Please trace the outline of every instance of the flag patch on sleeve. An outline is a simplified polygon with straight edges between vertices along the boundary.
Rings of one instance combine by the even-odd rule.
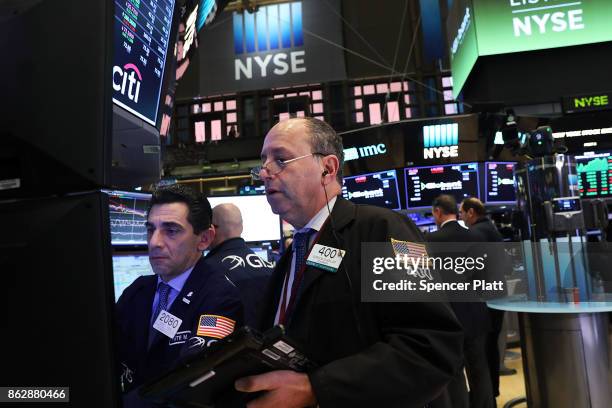
[[[233,332],[235,324],[234,320],[222,316],[205,314],[200,316],[196,336],[219,338],[218,339],[225,337]]]

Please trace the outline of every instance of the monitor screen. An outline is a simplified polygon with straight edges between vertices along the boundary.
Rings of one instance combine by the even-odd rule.
[[[147,232],[145,227],[147,206],[151,196],[150,194],[118,191],[105,191],[109,196],[109,213],[111,232],[111,245],[147,245]]]
[[[250,246],[252,247],[249,248],[259,257],[266,261],[266,262],[269,261],[269,257],[268,250],[267,248]]]
[[[399,193],[396,170],[385,171],[348,177],[344,177],[343,181],[342,194],[344,198],[358,204],[369,204],[396,210],[401,208],[399,197]]]
[[[147,253],[141,254],[113,254],[113,275],[115,299],[117,301],[125,289],[139,277],[147,275],[153,275],[154,273],[151,267]]]
[[[575,157],[576,163],[576,169],[578,177],[578,186],[581,198],[612,198],[612,194],[610,190],[612,183],[612,152],[594,153],[592,152],[584,155]]]
[[[516,192],[514,184],[514,172],[516,163],[510,162],[485,162],[485,185],[486,203],[516,203]]]
[[[115,0],[114,27],[114,61],[112,71],[113,102],[150,124],[156,126],[158,109],[170,34],[172,27],[173,15],[175,0]]]
[[[430,208],[434,199],[441,194],[449,194],[454,196],[458,202],[467,197],[479,197],[478,163],[466,163],[462,164],[457,164],[423,167],[405,168],[405,179],[407,199],[407,208]]]
[[[208,198],[212,208],[223,203],[233,203],[239,208],[242,214],[243,222],[243,229],[242,238],[248,242],[254,242],[280,240],[281,236],[280,227],[280,217],[272,212],[265,195],[246,195],[242,196],[221,196]]]
[[[261,195],[265,194],[265,187],[264,185],[256,186],[248,185],[250,186],[241,186],[238,192],[239,195]]]

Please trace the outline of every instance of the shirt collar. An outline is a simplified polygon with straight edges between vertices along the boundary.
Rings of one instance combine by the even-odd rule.
[[[440,229],[441,228],[445,225],[450,222],[457,222],[457,220],[455,219],[450,219],[445,221],[440,225]]]
[[[181,274],[171,279],[170,281],[166,282],[171,288],[180,293],[191,273],[195,266],[195,265]],[[158,276],[157,285],[163,280]]]
[[[296,232],[303,232],[309,229],[316,231],[320,231],[332,210],[337,200],[337,196],[334,196],[318,212],[305,226]],[[329,210],[327,209],[329,205]]]

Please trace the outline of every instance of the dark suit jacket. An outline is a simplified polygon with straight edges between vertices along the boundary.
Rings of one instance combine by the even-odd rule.
[[[261,304],[261,299],[267,286],[269,280],[272,273],[273,264],[265,261],[258,257],[246,244],[242,238],[232,238],[223,242],[210,251],[204,259],[213,269],[222,271],[239,290],[241,298],[243,302],[245,311],[245,324],[254,328],[257,324],[258,311]]]
[[[503,238],[495,226],[488,217],[482,217],[475,222],[470,228],[470,231],[480,236],[481,241],[486,242],[503,242]]]
[[[148,338],[152,312],[152,305],[157,287],[157,275],[140,277],[123,292],[116,305],[116,314],[119,332],[118,345],[121,364],[123,368],[122,377],[126,390],[136,387],[172,368],[188,346],[206,346],[217,339],[196,336],[200,315],[207,314],[223,316],[236,321],[236,327],[242,325],[243,310],[238,291],[225,277],[222,272],[210,270],[201,258],[192,271],[183,288],[171,305],[169,312],[180,318],[182,322],[175,337],[171,339],[156,331],[152,345],[148,349]],[[187,299],[188,303],[182,299]]]
[[[427,235],[426,238],[428,242],[437,243],[451,243],[460,252],[454,252],[450,254],[440,253],[435,253],[442,251],[439,247],[429,251],[430,256],[460,256],[464,252],[466,256],[474,256],[473,243],[481,241],[481,238],[462,226],[456,221],[450,221],[443,226],[438,230]],[[491,328],[491,324],[488,309],[484,302],[452,302],[451,306],[464,328],[467,337],[472,337],[485,335]]]
[[[325,223],[318,240],[319,244],[347,250],[338,272],[330,272],[310,266],[306,268],[298,299],[287,326],[288,335],[301,344],[309,358],[319,363],[320,367],[308,373],[314,392],[321,407],[422,407],[442,392],[446,384],[458,371],[462,363],[462,334],[460,326],[448,305],[443,303],[360,303],[361,242],[389,242],[391,237],[402,240],[422,241],[421,233],[406,216],[381,208],[354,204],[338,197],[331,215],[333,222]],[[291,250],[287,250],[272,276],[263,312],[263,329],[273,325],[285,274],[291,264]],[[335,228],[339,243],[333,233],[332,224]],[[346,275],[350,276],[351,286]]]

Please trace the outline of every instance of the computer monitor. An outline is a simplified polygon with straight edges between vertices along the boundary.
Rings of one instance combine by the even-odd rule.
[[[147,252],[142,252],[140,253],[115,253],[113,256],[113,274],[115,301],[117,301],[125,289],[135,281],[139,276],[153,275],[154,273],[151,267]]]
[[[239,189],[238,194],[241,195],[261,195],[265,194],[265,187],[264,185],[256,186],[252,186],[248,185],[250,186],[241,186]]]
[[[113,102],[151,125],[156,126],[159,103],[173,19],[174,0],[157,1],[153,0],[133,2],[121,0],[115,0],[114,19],[113,18],[114,52],[112,74]]]
[[[259,247],[253,246],[251,246],[250,249],[259,257],[266,261],[269,261],[269,257],[268,248]]]
[[[369,204],[396,210],[401,209],[396,169],[347,177],[343,177],[342,195],[344,198],[358,204]]]
[[[265,195],[246,195],[242,196],[212,196],[207,198],[213,208],[218,205],[224,203],[233,203],[239,208],[242,214],[243,222],[243,231],[242,238],[248,242],[256,242],[280,240],[281,236],[280,217],[272,212]]]
[[[590,152],[575,157],[579,191],[582,198],[593,198],[612,199],[612,152],[609,151],[605,152]]]
[[[11,233],[0,234],[0,269],[3,273],[0,308],[11,316],[0,321],[1,340],[0,346],[4,351],[0,373],[0,383],[9,386],[69,387],[69,403],[63,406],[98,408],[120,408],[119,371],[114,346],[115,328],[113,320],[114,308],[110,237],[108,213],[108,197],[102,192],[88,192],[66,196],[0,203],[0,224]],[[47,401],[39,406],[55,405]]]
[[[516,203],[516,195],[514,174],[516,163],[512,162],[485,162],[485,202],[491,204],[509,204]]]
[[[421,167],[405,168],[406,201],[408,209],[423,208],[430,208],[435,198],[442,194],[448,194],[454,196],[458,203],[466,197],[479,197],[479,188],[478,163],[465,163],[461,164],[456,164]]]
[[[111,233],[111,244],[115,246],[147,246],[147,233],[145,225],[146,219],[146,211],[152,194],[120,191],[105,191],[109,196],[109,210]]]

